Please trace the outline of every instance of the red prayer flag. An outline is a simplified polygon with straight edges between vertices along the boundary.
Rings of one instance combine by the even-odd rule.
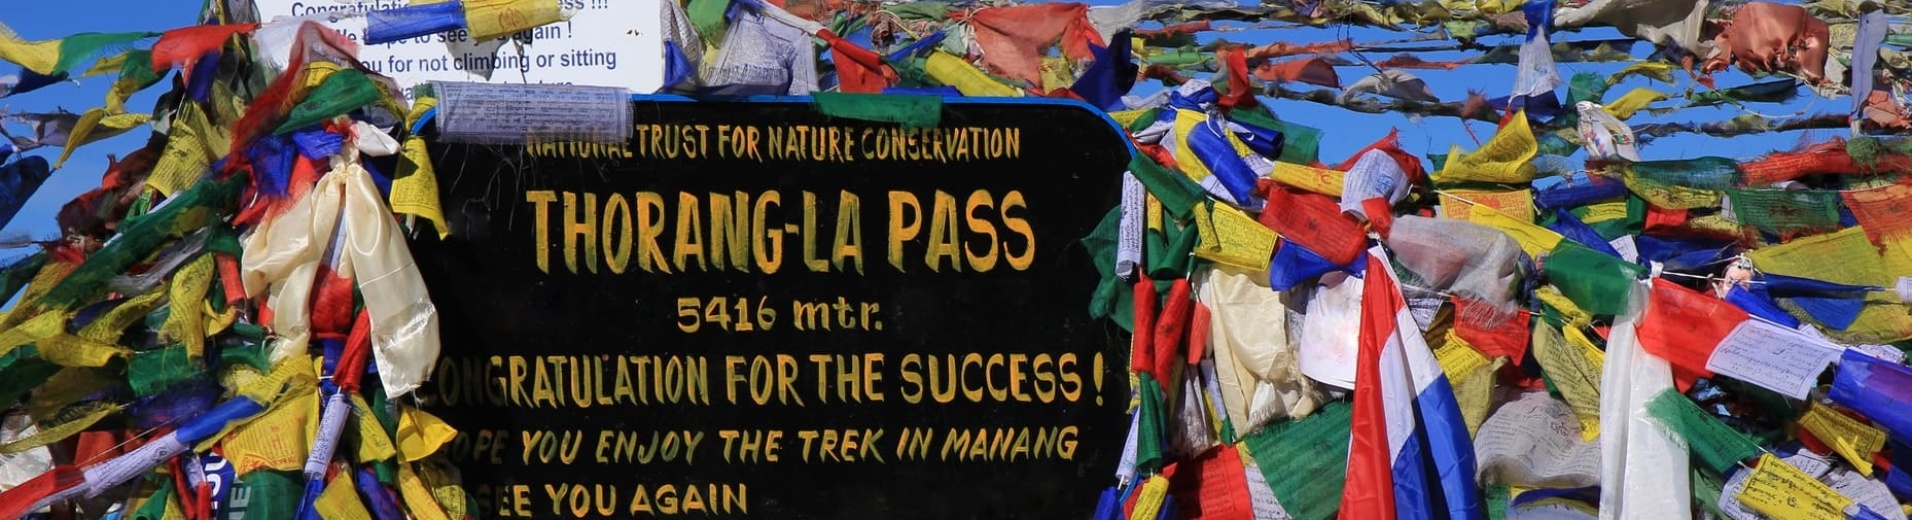
[[[151,49],[152,67],[153,71],[166,71],[177,65],[184,64],[183,78],[190,74],[193,64],[205,54],[221,49],[232,36],[253,31],[260,25],[256,23],[247,24],[211,25],[193,26],[171,30],[164,33]]]
[[[1366,232],[1359,223],[1343,214],[1338,204],[1332,198],[1322,195],[1293,190],[1274,184],[1272,180],[1261,179],[1262,187],[1267,193],[1267,207],[1259,216],[1260,222],[1285,238],[1303,246],[1337,265],[1348,265],[1366,250]]]
[[[1176,463],[1170,477],[1170,494],[1175,498],[1180,518],[1184,520],[1250,520],[1254,518],[1254,511],[1248,495],[1248,484],[1238,449],[1230,445],[1221,445],[1209,449],[1193,459]]]
[[[1219,97],[1218,104],[1224,108],[1253,107],[1259,105],[1254,96],[1254,89],[1248,80],[1248,70],[1245,53],[1238,47],[1224,47],[1217,52],[1217,60],[1226,76],[1227,92]]]
[[[1489,358],[1505,356],[1516,364],[1520,363],[1528,349],[1530,337],[1530,315],[1525,312],[1516,311],[1503,316],[1495,316],[1499,312],[1488,304],[1457,297],[1452,299],[1455,305],[1455,332],[1462,339]]]
[[[84,484],[85,480],[83,470],[74,466],[60,465],[12,488],[0,493],[0,518],[23,518],[38,501],[62,491]]]
[[[1388,135],[1349,156],[1347,160],[1331,168],[1340,171],[1350,171],[1357,162],[1369,151],[1379,150],[1391,156],[1411,183],[1419,183],[1426,175],[1425,168],[1419,157],[1401,148],[1398,135],[1398,129],[1392,129]]]
[[[1132,359],[1131,370],[1140,373],[1153,373],[1155,350],[1152,343],[1157,306],[1157,295],[1153,282],[1138,270],[1133,288],[1134,327],[1132,337]]]
[[[1886,238],[1897,238],[1912,234],[1912,184],[1893,184],[1883,187],[1841,192],[1843,201],[1852,211],[1856,220],[1874,244],[1883,248]]]
[[[1253,71],[1254,76],[1264,81],[1277,82],[1298,82],[1333,88],[1341,88],[1340,80],[1332,64],[1320,56],[1281,62],[1265,62],[1255,67]]]
[[[1750,318],[1747,313],[1722,300],[1661,279],[1655,279],[1648,306],[1638,328],[1639,342],[1646,351],[1666,360],[1675,367],[1676,378],[1690,384],[1691,379],[1681,374],[1704,377],[1712,375],[1706,368],[1707,362],[1714,350],[1738,324]]]
[[[1189,326],[1187,363],[1192,364],[1199,364],[1205,356],[1206,343],[1208,342],[1212,317],[1210,309],[1197,300],[1194,304],[1194,312]]]
[[[1174,371],[1175,358],[1179,354],[1189,320],[1194,310],[1190,284],[1186,277],[1175,281],[1156,321],[1155,336],[1153,340],[1154,358],[1152,374],[1159,380],[1167,384],[1168,378]]]
[[[849,93],[880,93],[891,84],[891,77],[895,76],[895,72],[882,62],[882,58],[872,51],[861,47],[838,36],[827,29],[819,32],[817,36],[823,39],[829,44],[837,70],[840,90]]]
[[[973,40],[982,51],[982,63],[1005,77],[1025,81],[1030,85],[1041,85],[1040,60],[1044,49],[1059,41],[1064,56],[1078,60],[1093,60],[1092,46],[1101,46],[1101,37],[1087,18],[1088,6],[1080,3],[1047,3],[981,9],[967,18],[973,33]]]

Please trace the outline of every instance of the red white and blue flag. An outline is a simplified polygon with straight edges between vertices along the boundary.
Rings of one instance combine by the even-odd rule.
[[[1350,520],[1448,518],[1474,520],[1485,519],[1485,508],[1475,482],[1476,468],[1473,446],[1451,386],[1421,334],[1389,266],[1386,253],[1380,247],[1370,248],[1364,286],[1350,450],[1339,519]]]

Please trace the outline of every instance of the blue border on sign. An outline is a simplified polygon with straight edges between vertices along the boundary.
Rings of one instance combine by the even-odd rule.
[[[979,97],[939,96],[945,104],[1016,105],[1036,105],[1076,107],[1091,112],[1103,121],[1120,136],[1127,136],[1127,129],[1114,120],[1106,111],[1079,100],[1059,98],[1023,97]],[[631,96],[631,101],[676,102],[729,101],[799,103],[811,103],[814,98],[807,96],[776,96],[770,95],[754,96],[694,97],[671,94],[638,94]],[[421,133],[425,125],[435,119],[437,106],[426,111],[410,128],[411,134]],[[1137,151],[1132,140],[1123,138],[1124,146],[1132,157]]]

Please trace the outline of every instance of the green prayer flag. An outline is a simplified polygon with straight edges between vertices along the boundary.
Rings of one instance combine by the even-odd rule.
[[[83,65],[107,56],[123,52],[141,40],[157,36],[159,33],[135,32],[122,33],[84,33],[71,35],[61,39],[59,46],[59,57],[54,66],[55,71],[71,71]],[[145,60],[150,62],[150,56]]]
[[[1789,79],[1770,81],[1715,90],[1698,90],[1687,95],[1688,107],[1696,107],[1745,102],[1780,103],[1788,101],[1797,95],[1800,84],[1797,80]]]
[[[1138,384],[1139,406],[1134,413],[1139,414],[1139,429],[1136,462],[1137,471],[1141,474],[1153,474],[1159,472],[1166,462],[1164,450],[1166,440],[1163,435],[1164,419],[1168,411],[1164,403],[1165,398],[1160,385],[1150,373],[1143,372],[1138,375]]]
[[[156,474],[148,476],[148,480],[155,481],[159,483],[153,493],[147,496],[130,518],[134,520],[162,520],[166,518],[165,511],[171,499],[175,496],[177,491],[174,479]]]
[[[1152,65],[1166,65],[1178,68],[1198,67],[1210,63],[1214,58],[1214,53],[1206,53],[1198,49],[1165,49],[1148,57],[1148,63]]]
[[[1575,128],[1579,121],[1579,115],[1575,108],[1579,102],[1603,103],[1605,93],[1611,86],[1606,78],[1591,72],[1582,72],[1576,74],[1570,79],[1566,103],[1563,104],[1563,110],[1548,126],[1570,129]]]
[[[939,2],[909,2],[898,4],[884,5],[882,9],[896,15],[899,19],[908,20],[931,20],[940,21],[945,19],[950,9],[950,4]]]
[[[1724,190],[1740,185],[1744,175],[1740,170],[1738,161],[1722,157],[1701,157],[1689,159],[1638,162],[1627,166],[1631,173],[1640,178],[1673,185],[1704,190]]]
[[[940,122],[943,100],[938,96],[865,94],[830,92],[816,92],[812,94],[813,105],[824,114],[831,117],[867,121],[899,123],[906,128],[935,128]]]
[[[1715,473],[1723,473],[1742,461],[1759,456],[1759,448],[1750,438],[1726,425],[1700,408],[1689,399],[1675,390],[1669,388],[1652,397],[1648,403],[1649,414],[1679,434],[1685,439],[1693,458]]]
[[[1351,434],[1352,405],[1345,401],[1335,401],[1327,404],[1309,416],[1270,424],[1248,435],[1244,441],[1252,457],[1259,466],[1278,501],[1293,518],[1304,519],[1329,518],[1338,509],[1345,482],[1349,438]]]
[[[1550,281],[1566,297],[1587,312],[1597,315],[1617,315],[1624,312],[1628,294],[1633,284],[1644,272],[1642,267],[1607,254],[1595,251],[1570,240],[1564,240],[1545,258],[1543,270]]]
[[[40,358],[37,349],[33,344],[17,347],[0,358],[0,405],[9,405],[16,402],[29,391],[41,385],[63,369],[60,366]]]
[[[202,180],[181,193],[156,211],[122,223],[121,231],[115,238],[90,256],[72,273],[48,291],[37,304],[42,308],[73,309],[92,301],[112,277],[123,273],[169,241],[204,227],[225,209],[231,207],[246,180],[243,175],[223,180]]]
[[[1133,157],[1129,166],[1131,172],[1175,219],[1186,221],[1192,218],[1192,207],[1207,198],[1206,192],[1197,184],[1186,176],[1163,167],[1145,154],[1138,153]]]
[[[346,69],[331,74],[309,92],[302,102],[295,106],[274,132],[279,136],[346,114],[363,107],[377,103],[380,99],[378,87],[362,72],[352,69]]]
[[[10,300],[30,281],[36,276],[46,263],[48,256],[45,251],[41,251],[19,260],[0,270],[0,300]]]
[[[164,348],[133,353],[128,363],[127,379],[136,396],[145,397],[158,394],[179,383],[193,379],[204,372],[204,366],[188,357],[186,348],[177,345]]]
[[[1485,495],[1487,507],[1486,515],[1491,520],[1504,520],[1511,497],[1510,489],[1504,485],[1492,485],[1485,488]]]
[[[1145,111],[1128,126],[1127,130],[1132,133],[1138,133],[1154,124],[1160,116],[1161,112],[1161,108],[1150,108]]]
[[[1144,235],[1150,239],[1145,240],[1146,265],[1149,278],[1158,281],[1171,280],[1185,278],[1192,269],[1192,252],[1199,236],[1195,226],[1181,226],[1172,221],[1166,221],[1164,225],[1164,234],[1159,234],[1151,230]]]
[[[1727,193],[1735,212],[1735,217],[1740,223],[1766,232],[1778,234],[1803,231],[1833,230],[1839,228],[1840,218],[1841,196],[1839,192],[1818,190],[1751,189],[1728,189]]]
[[[689,18],[697,32],[705,41],[714,42],[722,41],[721,37],[726,27],[725,14],[730,4],[729,0],[689,0],[686,10],[686,14]]]
[[[239,477],[238,486],[246,489],[249,501],[245,510],[245,518],[271,518],[275,519],[294,518],[298,516],[304,488],[303,479],[297,472],[286,472],[258,469]]]
[[[1718,499],[1723,493],[1723,481],[1719,475],[1704,468],[1695,466],[1690,469],[1690,486],[1692,490],[1692,495],[1704,510],[1711,512],[1714,518],[1728,518],[1719,506]]]
[[[267,372],[271,371],[270,354],[270,348],[268,344],[261,342],[227,346],[223,347],[219,353],[219,365],[223,367],[242,364],[262,372]]]
[[[1092,318],[1110,318],[1123,329],[1133,333],[1133,292],[1129,290],[1129,284],[1122,280],[1115,271],[1115,257],[1118,246],[1121,210],[1119,206],[1111,209],[1092,232],[1081,240],[1100,276],[1100,281],[1092,296],[1088,310]]]
[[[1323,134],[1321,130],[1310,127],[1278,121],[1274,129],[1282,133],[1283,137],[1283,142],[1277,161],[1295,164],[1310,165],[1318,161],[1320,143]]]

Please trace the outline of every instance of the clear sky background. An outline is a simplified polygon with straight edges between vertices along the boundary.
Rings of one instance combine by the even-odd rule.
[[[1421,154],[1447,152],[1450,146],[1476,147],[1467,129],[1483,140],[1493,135],[1494,125],[1443,117],[1411,118],[1396,114],[1365,114],[1304,102],[1264,99],[1282,119],[1325,130],[1320,156],[1324,162],[1336,163],[1397,127],[1406,150]],[[81,32],[162,31],[192,24],[202,4],[201,0],[68,0],[51,2],[10,2],[0,13],[0,20],[28,40],[55,38]],[[64,203],[99,184],[110,154],[123,156],[143,145],[151,130],[147,126],[124,135],[83,147],[33,196],[0,235],[51,238],[59,236],[54,217]],[[1799,144],[1801,133],[1759,135],[1727,139],[1697,136],[1657,139],[1640,150],[1645,159],[1676,159],[1712,155],[1746,159]],[[0,100],[0,105],[15,113],[66,110],[78,113],[100,105],[113,78],[95,76]],[[1469,90],[1482,91],[1490,97],[1504,96],[1513,86],[1515,65],[1468,65],[1451,71],[1414,70],[1443,101],[1464,100]],[[1233,42],[1258,44],[1280,41],[1306,43],[1344,37],[1368,43],[1409,38],[1413,33],[1358,28],[1239,29],[1209,34],[1202,41],[1224,38]],[[1799,100],[1785,105],[1748,105],[1751,109],[1771,115],[1811,112],[1841,112],[1851,104],[1848,99],[1826,100],[1804,92]],[[1738,107],[1686,109],[1659,118],[1643,112],[1628,123],[1723,120],[1740,114]],[[1636,78],[1609,90],[1609,100],[1641,85],[1677,95],[1693,85],[1681,72],[1673,86]],[[1605,75],[1623,68],[1627,63],[1561,63],[1559,72],[1565,80],[1577,72],[1590,71]],[[147,111],[169,84],[162,83],[133,98],[127,105],[131,111]],[[1611,30],[1591,30],[1577,33],[1555,33],[1555,41],[1617,37]],[[1362,66],[1339,67],[1342,83],[1346,86],[1375,71]],[[1750,83],[1754,80],[1736,72],[1719,73],[1717,84],[1722,88]],[[1427,60],[1461,60],[1471,52],[1420,53]],[[1843,135],[1845,131],[1818,131],[1804,137],[1815,141]],[[29,153],[57,159],[59,150],[43,149]],[[0,75],[19,69],[13,64],[0,64]],[[1651,51],[1643,44],[1633,54],[1643,56]],[[1483,43],[1518,42],[1513,37]],[[1378,62],[1388,55],[1378,54],[1367,57]],[[1118,2],[1096,0],[1091,4],[1110,5]],[[1138,86],[1138,94],[1155,88]],[[1243,28],[1244,24],[1221,24],[1228,27]]]

